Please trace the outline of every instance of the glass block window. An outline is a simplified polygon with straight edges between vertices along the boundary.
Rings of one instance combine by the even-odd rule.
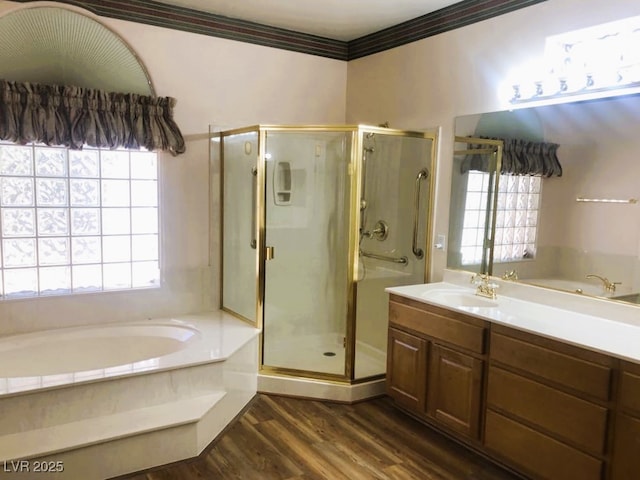
[[[80,151],[33,145],[26,146],[0,143],[0,295],[5,298],[62,294],[159,286],[159,262],[157,158],[154,152],[88,149]]]
[[[541,190],[541,177],[529,176],[501,175],[497,199],[496,224],[493,259],[494,263],[518,261],[535,258],[536,242]],[[486,233],[489,174],[484,172],[469,171],[461,247],[463,265],[481,264]]]

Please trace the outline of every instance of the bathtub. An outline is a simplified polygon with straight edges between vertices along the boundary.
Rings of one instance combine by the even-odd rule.
[[[181,317],[64,328],[0,337],[0,465],[62,464],[64,470],[44,475],[52,480],[82,479],[95,480],[114,477],[197,456],[242,410],[256,394],[257,384],[259,330],[224,312],[219,311]]]
[[[159,371],[226,359],[229,354],[224,345],[235,344],[233,337],[251,335],[251,330],[243,329],[234,322],[218,315],[199,315],[131,322],[122,322],[55,329],[0,337],[0,395],[117,377],[153,371]]]
[[[194,326],[172,322],[149,322],[147,323],[128,323],[58,329],[18,335],[0,338],[0,377],[25,377],[37,375],[42,376],[107,368],[125,364],[131,364],[176,352],[184,348],[191,342],[202,335]]]

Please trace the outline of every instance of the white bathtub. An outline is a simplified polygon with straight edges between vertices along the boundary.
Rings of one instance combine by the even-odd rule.
[[[197,456],[242,410],[256,393],[258,362],[258,329],[224,312],[217,311],[180,317],[67,328],[0,337],[0,464],[11,465],[42,464],[51,460],[64,466],[64,472],[48,474],[45,478],[97,480],[114,477]]]
[[[231,347],[251,336],[253,330],[217,313],[133,322],[123,322],[56,329],[16,335],[0,336],[0,396],[8,394],[154,371],[166,370],[215,361],[224,360],[229,356]]]
[[[184,348],[191,342],[202,335],[194,326],[169,322],[151,322],[145,323],[128,323],[58,329],[5,337],[0,337],[0,377],[15,377],[42,376],[92,370],[133,363],[173,353]]]

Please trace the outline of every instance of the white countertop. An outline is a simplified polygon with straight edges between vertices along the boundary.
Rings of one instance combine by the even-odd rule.
[[[640,308],[632,305],[606,305],[606,301],[593,298],[582,298],[578,295],[561,293],[535,287],[517,285],[510,286],[498,281],[500,286],[496,300],[487,299],[475,295],[475,286],[469,284],[468,276],[464,277],[468,285],[462,285],[457,281],[460,277],[453,275],[438,283],[392,287],[385,289],[388,293],[461,312],[492,322],[532,333],[634,362],[640,362]],[[531,297],[541,299],[532,302]]]

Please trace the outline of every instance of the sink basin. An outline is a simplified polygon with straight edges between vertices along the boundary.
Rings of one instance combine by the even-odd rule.
[[[461,308],[465,307],[470,308],[493,308],[498,306],[498,303],[490,299],[481,297],[471,293],[449,290],[432,290],[423,294],[423,298],[450,306]]]

